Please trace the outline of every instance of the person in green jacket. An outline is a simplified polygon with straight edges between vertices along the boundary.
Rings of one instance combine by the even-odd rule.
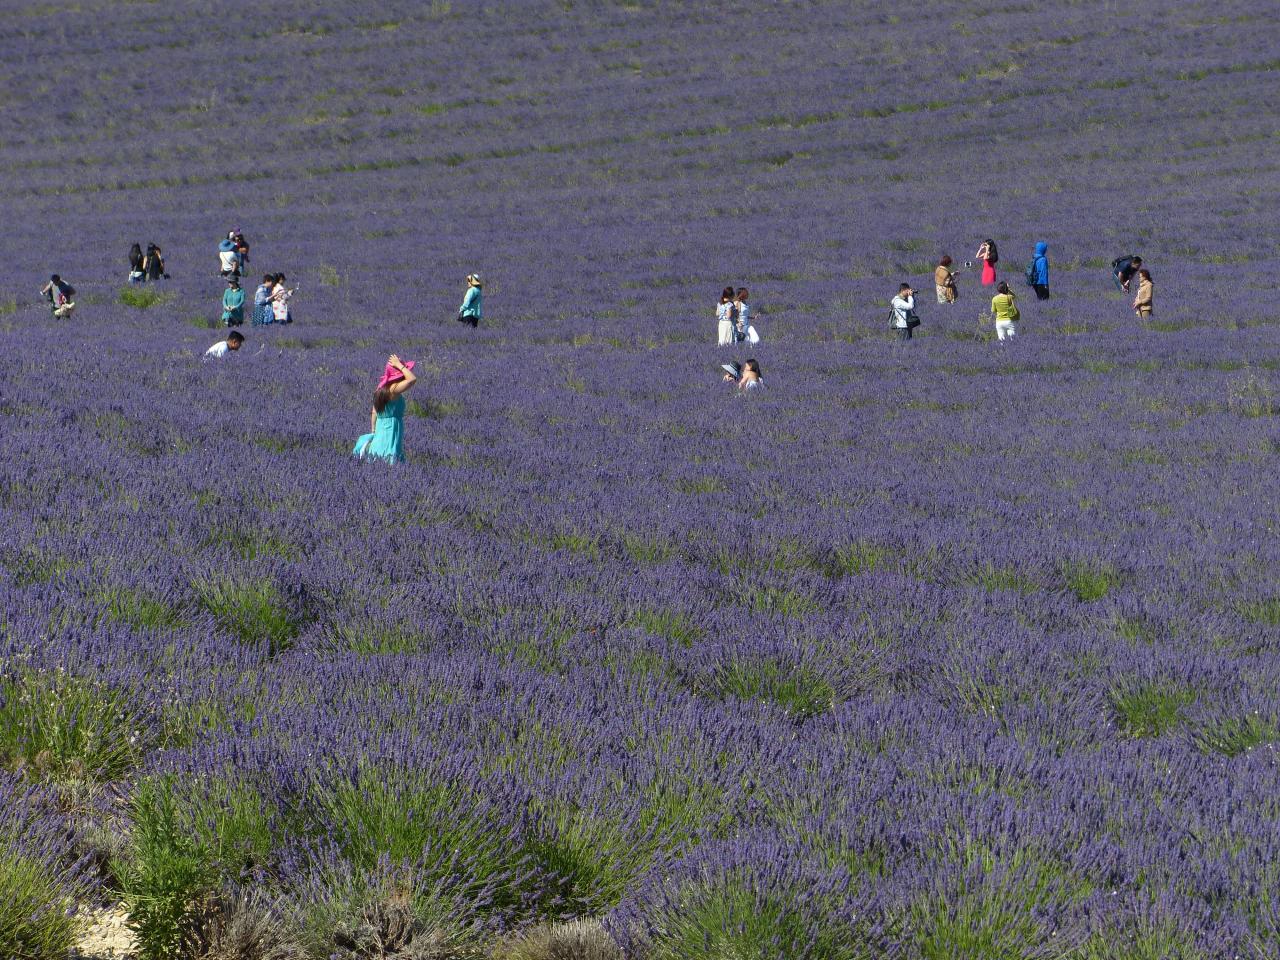
[[[1016,323],[1020,317],[1015,295],[1011,292],[1007,282],[1001,281],[998,286],[998,292],[991,300],[991,308],[998,340],[1002,341],[1013,338],[1016,333]]]
[[[231,277],[228,281],[228,287],[223,295],[222,302],[223,306],[222,319],[225,326],[233,327],[242,325],[244,320],[243,306],[245,297],[244,292],[241,288],[237,278]]]
[[[474,273],[467,276],[468,289],[459,310],[457,320],[477,328],[482,317],[482,280],[479,273]]]

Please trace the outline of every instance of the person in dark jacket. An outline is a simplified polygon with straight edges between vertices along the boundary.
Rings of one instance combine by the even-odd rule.
[[[129,279],[130,283],[140,283],[145,282],[144,263],[144,257],[140,244],[135,242],[130,248],[129,257],[130,268]]]
[[[1032,262],[1028,270],[1028,279],[1039,300],[1046,300],[1050,298],[1049,285],[1049,263],[1047,257],[1047,242],[1041,241],[1036,243]]]
[[[162,278],[168,278],[161,248],[152,242],[148,244],[143,268],[147,281],[155,282]]]
[[[1143,265],[1141,256],[1131,255],[1117,258],[1112,265],[1113,279],[1118,290],[1128,292],[1131,279]]]

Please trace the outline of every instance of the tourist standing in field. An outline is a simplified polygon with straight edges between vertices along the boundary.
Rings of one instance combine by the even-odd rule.
[[[1145,268],[1141,268],[1137,272],[1139,283],[1133,306],[1136,315],[1141,319],[1151,318],[1153,307],[1153,283],[1150,271]]]
[[[403,418],[406,405],[404,393],[412,387],[417,378],[412,372],[414,361],[401,362],[397,355],[392,354],[388,359],[383,375],[374,393],[369,433],[358,438],[353,452],[356,457],[379,459],[394,463],[403,461]]]
[[[479,273],[472,273],[465,278],[468,285],[464,298],[459,308],[457,319],[462,322],[476,328],[482,317],[482,279]]]
[[[229,232],[229,238],[233,244],[238,255],[240,266],[242,270],[249,261],[249,245],[239,227]]]
[[[53,274],[50,279],[41,289],[41,293],[51,304],[52,314],[56,319],[69,318],[77,307],[74,301],[75,291],[71,285],[62,280],[59,275]]]
[[[273,285],[270,297],[272,305],[274,322],[278,324],[287,324],[292,322],[290,301],[296,290],[285,288],[286,277],[282,272],[273,276]]]
[[[244,320],[243,308],[245,296],[237,278],[231,276],[228,280],[228,287],[222,298],[222,321],[226,327],[234,327],[242,325]]]
[[[161,249],[153,242],[148,244],[143,263],[143,270],[147,281],[155,282],[163,278],[168,278]]]
[[[985,286],[996,284],[996,265],[998,261],[998,253],[996,243],[991,239],[987,239],[980,246],[975,254],[975,259],[980,260],[982,264],[981,283]]]
[[[718,333],[717,337],[718,345],[723,346],[731,345],[734,341],[735,329],[735,291],[733,287],[725,287],[722,292],[716,311]]]
[[[129,281],[136,284],[145,282],[144,261],[144,255],[140,244],[136,242],[130,247],[129,258],[130,268]]]
[[[1046,300],[1050,298],[1049,285],[1049,263],[1047,257],[1047,242],[1041,241],[1035,244],[1033,259],[1028,266],[1026,276],[1028,285],[1032,287],[1039,300]]]
[[[238,351],[244,341],[244,336],[237,331],[233,331],[223,340],[219,341],[210,347],[204,354],[205,359],[222,359],[228,356],[230,352]]]
[[[241,273],[241,256],[234,241],[229,236],[219,243],[218,250],[220,265],[220,273],[224,278],[232,276],[240,277]]]
[[[938,304],[950,304],[956,302],[958,294],[954,272],[950,269],[953,261],[949,256],[944,255],[940,260],[934,274],[936,295]]]
[[[274,276],[266,274],[255,291],[254,298],[254,311],[252,321],[254,325],[267,325],[273,323],[274,315],[271,300],[272,289],[274,285]]]
[[[997,294],[992,298],[991,308],[996,334],[999,341],[1013,338],[1016,333],[1016,324],[1020,317],[1020,313],[1016,304],[1016,298],[1006,282],[1000,282],[997,288]]]
[[[891,325],[897,332],[898,339],[904,341],[911,340],[914,328],[919,325],[920,321],[915,311],[915,299],[916,291],[911,288],[909,284],[904,282],[900,286],[899,293],[892,301],[892,310]]]
[[[1128,292],[1132,278],[1144,264],[1141,256],[1131,255],[1117,258],[1112,263],[1113,280],[1118,290]]]
[[[736,343],[743,343],[749,340],[750,325],[749,321],[750,307],[748,303],[749,291],[744,287],[739,287],[736,292],[733,303],[735,316],[734,338]]]

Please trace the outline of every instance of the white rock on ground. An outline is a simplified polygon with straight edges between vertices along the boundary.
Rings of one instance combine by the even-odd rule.
[[[119,907],[86,911],[86,927],[76,946],[70,954],[67,960],[131,960],[137,956],[137,944],[133,934],[126,925],[127,913]]]

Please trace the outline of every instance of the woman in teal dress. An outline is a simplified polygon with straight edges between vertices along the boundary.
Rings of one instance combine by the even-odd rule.
[[[363,459],[379,459],[394,463],[403,461],[403,418],[406,405],[404,393],[413,386],[417,378],[412,372],[414,361],[401,362],[396,354],[389,357],[381,380],[375,390],[371,415],[371,432],[358,438],[352,454]]]
[[[222,302],[223,306],[222,321],[225,326],[234,327],[242,325],[244,318],[243,308],[245,295],[240,286],[237,278],[231,277],[228,281],[228,287],[223,295]]]

